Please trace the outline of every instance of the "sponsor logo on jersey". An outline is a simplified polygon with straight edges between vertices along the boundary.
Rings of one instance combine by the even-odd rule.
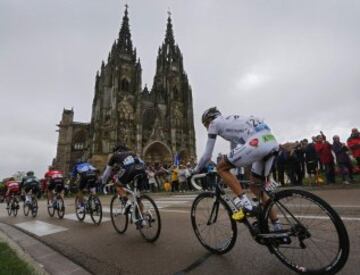
[[[263,135],[261,138],[263,142],[265,142],[276,141],[275,137],[271,134],[266,134],[268,135]]]

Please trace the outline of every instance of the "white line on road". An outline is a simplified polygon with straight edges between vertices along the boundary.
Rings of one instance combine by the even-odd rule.
[[[42,236],[48,235],[68,230],[68,228],[51,224],[36,220],[15,224],[15,226],[34,234],[41,237]]]
[[[63,217],[66,219],[74,221],[78,221],[78,219],[75,213],[71,213],[73,214],[67,214]],[[88,215],[86,215],[84,221],[82,222],[86,223],[93,224],[93,222],[90,216]],[[104,217],[102,217],[102,219],[101,223],[110,221],[110,218]]]
[[[296,218],[309,219],[314,219],[325,220],[329,220],[331,219],[327,216],[320,216],[304,215],[295,215]],[[341,215],[341,219],[344,221],[360,221],[360,218],[358,217],[342,217]],[[282,215],[277,215],[281,218],[284,218],[284,216]]]

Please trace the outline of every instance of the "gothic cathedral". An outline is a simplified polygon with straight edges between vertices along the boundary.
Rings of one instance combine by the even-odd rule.
[[[165,39],[158,51],[156,69],[152,89],[142,88],[142,71],[140,61],[137,57],[136,50],[133,46],[130,33],[128,13],[126,8],[118,38],[113,44],[106,63],[102,62],[100,72],[97,73],[95,83],[95,95],[93,101],[91,123],[74,122],[74,111],[64,109],[60,123],[58,124],[59,130],[57,153],[54,163],[55,167],[66,172],[70,171],[77,159],[82,158],[90,159],[92,163],[101,169],[105,166],[108,155],[116,144],[124,143],[149,163],[162,162],[172,163],[176,154],[182,161],[195,160],[195,137],[193,117],[192,91],[186,74],[183,67],[183,56],[174,38],[172,23],[170,14],[168,18]]]

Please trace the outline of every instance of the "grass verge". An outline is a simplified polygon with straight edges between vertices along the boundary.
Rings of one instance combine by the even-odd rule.
[[[27,263],[20,259],[14,251],[5,243],[0,240],[0,275],[31,275],[36,274],[32,267],[30,267]]]

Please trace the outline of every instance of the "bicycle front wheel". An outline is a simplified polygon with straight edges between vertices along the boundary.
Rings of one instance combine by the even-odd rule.
[[[127,210],[123,202],[117,194],[115,194],[112,198],[110,206],[110,213],[112,224],[116,232],[120,233],[120,234],[124,233],[127,229],[128,223],[128,217]]]
[[[138,204],[142,213],[143,218],[141,222],[139,230],[144,239],[149,242],[155,242],[158,238],[160,234],[161,230],[161,223],[160,214],[156,204],[152,198],[146,195],[141,195],[138,200]]]
[[[347,260],[349,253],[349,240],[347,231],[343,222],[334,209],[326,202],[314,194],[301,190],[285,190],[277,192],[274,198],[268,205],[265,210],[263,225],[267,233],[285,233],[288,237],[269,240],[269,248],[285,265],[299,273],[306,274],[333,274],[341,270]],[[276,229],[271,220],[270,215],[271,212],[276,213],[281,228]]]
[[[218,198],[214,201],[215,193],[211,192],[205,192],[198,195],[193,202],[191,210],[191,218],[192,226],[196,236],[202,245],[208,250],[213,253],[220,254],[226,253],[232,249],[237,239],[237,229],[236,222],[231,217],[232,212],[230,208],[222,198]]]
[[[100,199],[96,196],[92,196],[89,200],[90,200],[90,207],[91,207],[90,211],[90,215],[92,220],[94,224],[98,225],[101,223],[102,217],[102,207]]]

